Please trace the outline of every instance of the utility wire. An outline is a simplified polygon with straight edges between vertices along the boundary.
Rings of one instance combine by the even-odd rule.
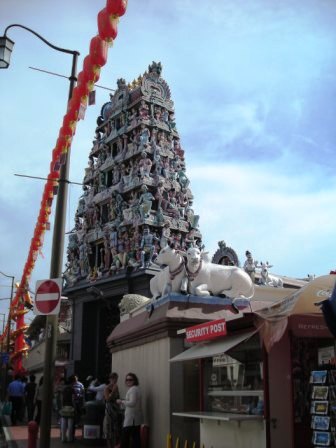
[[[43,177],[33,176],[21,174],[14,173],[14,175],[20,177],[24,177],[33,179],[44,180],[50,180],[47,178]],[[82,186],[85,184],[81,183],[75,182],[64,179],[55,179],[55,181],[60,182],[64,182],[70,184],[78,185]]]
[[[67,76],[56,73],[41,69],[34,67],[29,66],[30,69],[38,71],[49,74],[60,77],[69,79],[69,77]],[[116,90],[108,88],[97,84],[95,84],[95,88],[96,87],[107,90],[112,92],[116,92],[114,91]]]

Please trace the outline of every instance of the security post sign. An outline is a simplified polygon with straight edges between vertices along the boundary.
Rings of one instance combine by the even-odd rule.
[[[59,314],[61,298],[62,282],[62,278],[57,279],[41,280],[36,282],[36,287],[34,307],[33,311],[37,315],[55,315]]]
[[[225,336],[227,333],[226,323],[225,319],[219,319],[202,324],[190,327],[186,329],[186,342],[198,342],[213,339],[221,336]]]

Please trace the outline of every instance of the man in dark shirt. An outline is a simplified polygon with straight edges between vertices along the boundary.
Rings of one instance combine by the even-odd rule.
[[[35,375],[31,374],[29,378],[29,382],[26,384],[25,389],[25,398],[27,409],[27,414],[28,422],[32,421],[34,418],[35,400],[36,388],[37,386],[35,381],[36,379]]]
[[[75,424],[78,425],[80,424],[81,417],[84,404],[84,395],[85,391],[84,386],[78,379],[77,375],[72,375],[70,378],[72,383],[73,399],[73,405],[75,409]]]

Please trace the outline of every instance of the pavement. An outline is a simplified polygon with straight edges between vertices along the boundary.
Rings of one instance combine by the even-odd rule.
[[[44,448],[39,446],[39,438],[35,445],[28,445],[28,428],[27,424],[18,425],[12,426],[10,423],[10,419],[6,416],[2,416],[1,423],[3,435],[0,441],[0,448]],[[75,438],[74,442],[62,442],[60,436],[60,429],[59,425],[52,425],[50,435],[50,448],[77,448],[84,447],[89,445],[92,448],[101,448],[103,444],[94,444],[94,441],[90,440],[83,440],[82,431],[81,427],[76,429]]]

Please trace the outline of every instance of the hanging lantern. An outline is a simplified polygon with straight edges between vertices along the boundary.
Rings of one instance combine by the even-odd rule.
[[[49,174],[47,178],[47,183],[49,187],[49,189],[51,185],[52,190],[54,195],[57,194],[58,189],[59,179],[60,174],[59,171],[54,171],[50,173]]]
[[[127,0],[107,0],[106,4],[106,8],[109,15],[121,16],[125,14],[127,6]]]
[[[101,68],[97,65],[95,65],[92,63],[90,55],[88,55],[84,58],[83,65],[83,71],[89,74],[89,79],[90,79],[95,82],[96,82],[99,80]],[[91,77],[94,76],[94,78]]]
[[[74,114],[72,114],[67,112],[63,118],[63,126],[65,126],[65,128],[69,128],[71,131],[73,136],[75,133],[77,121],[74,117]]]
[[[84,60],[83,63],[83,72],[85,73],[89,91],[93,91],[94,85],[99,79],[100,75],[100,67],[97,65],[92,65],[90,55],[87,55]]]
[[[105,65],[107,61],[108,47],[108,43],[102,39],[99,35],[96,35],[95,37],[91,39],[90,46],[90,57],[93,64],[98,66],[101,67]]]
[[[59,134],[60,136],[64,136],[65,139],[70,139],[74,136],[76,128],[76,121],[72,120],[70,115],[66,114],[63,119],[63,124],[61,128],[60,129]]]
[[[71,99],[68,101],[67,114],[71,120],[76,121],[78,120],[78,113],[80,105],[80,99],[78,96],[77,99],[74,95],[74,92],[76,88],[76,86],[73,91]]]
[[[109,15],[106,8],[103,8],[98,14],[97,20],[98,22],[98,31],[99,35],[103,40],[109,42],[107,43],[112,43],[117,36],[118,32],[118,27],[119,17],[114,15]]]
[[[78,112],[77,117],[78,121],[80,118],[80,111],[83,105],[85,107],[87,103],[88,98],[88,94],[85,91],[85,85],[78,85],[74,88],[73,93],[73,97],[75,102],[78,103],[78,108],[77,112]]]
[[[77,88],[82,99],[87,97],[90,91],[90,89],[88,77],[86,72],[82,71],[78,74],[78,81]]]

